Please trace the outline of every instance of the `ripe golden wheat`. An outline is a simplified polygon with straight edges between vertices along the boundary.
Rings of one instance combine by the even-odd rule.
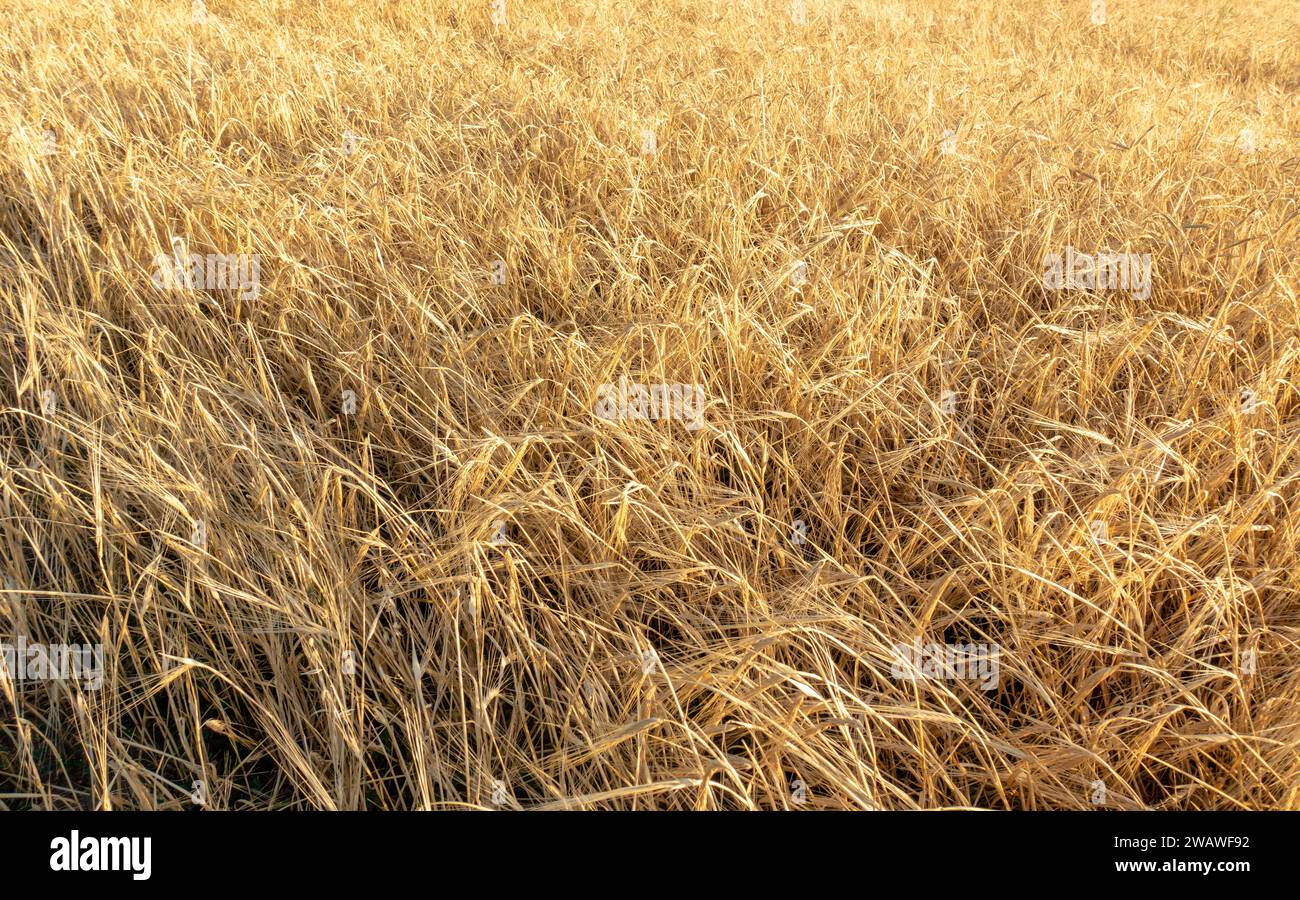
[[[103,645],[103,685],[0,676],[0,806],[13,808],[245,808],[996,809],[1300,809],[1300,191],[1300,72],[1294,0],[1112,0],[1106,24],[1092,24],[1089,2],[807,0],[806,23],[785,0],[506,0],[504,22],[491,0],[210,0],[205,11],[180,0],[9,0],[0,32],[0,569],[0,638]],[[1151,291],[1046,288],[1043,259],[1066,249],[1151,255]],[[703,387],[703,422],[597,416],[597,392],[621,381]],[[897,646],[914,642],[997,647],[998,683],[897,677]],[[192,288],[157,277],[172,252],[257,257],[256,290]]]

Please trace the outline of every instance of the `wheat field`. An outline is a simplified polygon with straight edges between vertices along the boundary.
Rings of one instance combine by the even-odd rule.
[[[207,0],[6,0],[0,91],[0,639],[100,648],[98,678],[0,676],[0,809],[1035,809],[1300,809],[1300,58],[1295,0],[1132,0],[1051,2],[596,0]],[[979,678],[921,660],[934,647],[984,648]],[[1071,278],[1081,254],[1099,261],[1092,282]],[[1119,284],[1099,270],[1106,253],[1122,261]]]

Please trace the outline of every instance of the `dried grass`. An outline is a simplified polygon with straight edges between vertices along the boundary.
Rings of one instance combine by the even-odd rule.
[[[1297,173],[1300,74],[1291,0],[1113,3],[1106,26],[1092,26],[1086,2],[812,3],[802,28],[782,2],[510,2],[504,28],[483,3],[215,1],[199,25],[185,3],[15,0],[1,36],[0,137],[0,444],[1,632],[49,642],[101,641],[106,649],[105,686],[0,681],[0,804],[6,807],[185,808],[202,778],[211,808],[789,808],[800,780],[810,808],[1091,808],[1097,780],[1111,809],[1300,808],[1300,604],[1297,575],[1300,437]],[[1153,294],[1043,290],[1043,254],[1068,246],[1152,254]],[[262,293],[157,290],[150,262],[176,235],[195,253],[260,254]],[[620,378],[706,386],[706,426],[596,418],[597,386]],[[915,638],[999,645],[998,687],[891,677],[892,647]],[[44,128],[58,141],[51,155],[32,145]],[[1243,127],[1258,135],[1253,155],[1237,146]],[[1242,413],[1243,386],[1262,404]]]

